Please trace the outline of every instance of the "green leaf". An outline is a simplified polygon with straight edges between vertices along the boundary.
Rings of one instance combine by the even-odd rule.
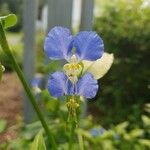
[[[47,101],[46,106],[46,108],[50,111],[55,112],[53,111],[58,111],[59,104],[57,99],[55,99]]]
[[[150,128],[150,117],[143,115],[142,116],[142,120],[144,124],[144,126],[146,126]]]
[[[5,69],[4,66],[1,65],[1,62],[0,64],[0,81],[2,79],[2,75]]]
[[[107,73],[111,66],[113,62],[114,58],[113,54],[105,53],[104,53],[102,57],[96,61],[92,62],[93,61],[85,61],[85,60],[82,62],[84,66],[83,73],[88,72],[92,73],[95,79],[99,79],[101,78]]]
[[[39,132],[36,136],[31,146],[31,150],[46,150],[46,147],[45,142],[43,136],[42,131],[39,131]]]
[[[134,129],[130,132],[130,136],[133,138],[136,138],[142,136],[144,132],[144,130],[140,129]]]
[[[2,119],[0,121],[0,133],[4,131],[6,127],[7,123],[7,121]]]
[[[140,139],[139,142],[144,145],[150,148],[150,140],[146,139]]]
[[[125,122],[123,122],[117,125],[116,126],[115,128],[118,133],[122,134],[126,132],[126,128],[127,128],[129,124],[126,120]]]
[[[17,23],[17,18],[15,14],[8,14],[10,15],[0,17],[0,22],[1,20],[5,29],[13,26]]]
[[[146,103],[148,104],[145,104],[145,106],[144,110],[148,113],[150,113],[150,103]]]

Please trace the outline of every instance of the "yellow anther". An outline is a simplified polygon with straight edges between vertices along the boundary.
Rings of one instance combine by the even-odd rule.
[[[79,105],[74,99],[70,99],[67,103],[68,110],[69,109],[74,110],[78,108],[79,106]]]
[[[80,73],[82,69],[81,65],[77,63],[69,63],[65,65],[64,64],[64,69],[65,73],[73,84],[74,83],[77,81],[78,77],[78,76]]]
[[[65,70],[78,70],[82,67],[78,64],[70,63],[68,65],[67,63],[64,67]]]

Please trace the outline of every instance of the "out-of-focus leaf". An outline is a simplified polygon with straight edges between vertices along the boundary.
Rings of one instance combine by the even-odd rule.
[[[129,124],[127,121],[122,123],[121,123],[116,126],[115,128],[117,132],[121,134],[127,131],[125,131],[125,130]]]
[[[0,17],[0,22],[1,20],[5,29],[13,26],[17,23],[17,18],[15,14],[8,14],[10,15]]]
[[[143,135],[144,131],[141,129],[134,129],[130,132],[130,136],[133,138],[139,137]]]
[[[56,100],[56,98],[52,97],[48,91],[47,89],[43,90],[42,91],[42,100],[46,100],[44,101],[49,100]]]
[[[6,120],[0,120],[0,133],[4,131],[6,127],[7,123]]]
[[[150,118],[148,116],[142,115],[142,120],[145,126],[150,127]]]
[[[50,111],[55,112],[53,111],[58,111],[59,104],[57,99],[55,99],[47,101],[46,106],[46,108]]]
[[[42,131],[39,131],[39,132],[36,136],[31,146],[31,150],[46,150],[46,147],[43,136]]]
[[[25,130],[22,132],[23,136],[26,140],[30,140],[33,139],[36,134],[42,127],[41,123],[39,122],[41,121],[38,121],[34,122],[25,126]]]
[[[146,103],[148,104],[145,104],[145,106],[144,110],[149,113],[150,113],[150,103]]]
[[[146,139],[140,139],[139,142],[144,145],[150,148],[150,140]]]
[[[0,81],[2,79],[2,75],[4,70],[5,70],[4,66],[1,65],[1,62],[0,65]]]
[[[101,78],[107,73],[111,66],[113,62],[114,58],[113,54],[105,53],[104,53],[102,57],[96,61],[92,62],[93,61],[85,61],[85,60],[82,62],[84,66],[83,73],[88,72],[92,73],[93,74],[95,79],[99,79]]]

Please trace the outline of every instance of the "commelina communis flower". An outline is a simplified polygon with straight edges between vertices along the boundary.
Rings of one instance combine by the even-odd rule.
[[[83,31],[79,32],[76,36],[72,36],[69,30],[69,29],[62,27],[54,27],[48,34],[48,35],[45,40],[44,46],[44,50],[49,59],[54,60],[59,60],[64,59],[68,62],[63,66],[64,72],[58,71],[50,75],[48,81],[48,90],[51,95],[56,98],[65,95],[77,95],[82,96],[86,98],[92,98],[96,95],[98,88],[97,80],[95,80],[92,74],[87,72],[87,73],[81,75],[82,70],[84,66],[82,66],[82,60],[95,61],[100,58],[101,58],[104,52],[104,47],[103,40],[98,36],[96,32],[90,31]]]

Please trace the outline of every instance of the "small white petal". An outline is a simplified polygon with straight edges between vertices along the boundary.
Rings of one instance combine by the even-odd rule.
[[[86,60],[82,61],[82,62],[84,66],[83,73],[88,72],[90,72],[92,75],[93,73],[93,75],[95,79],[99,79],[103,77],[108,71],[112,65],[114,60],[114,58],[113,54],[110,54],[105,52],[101,58],[93,62],[91,61],[84,61]]]

